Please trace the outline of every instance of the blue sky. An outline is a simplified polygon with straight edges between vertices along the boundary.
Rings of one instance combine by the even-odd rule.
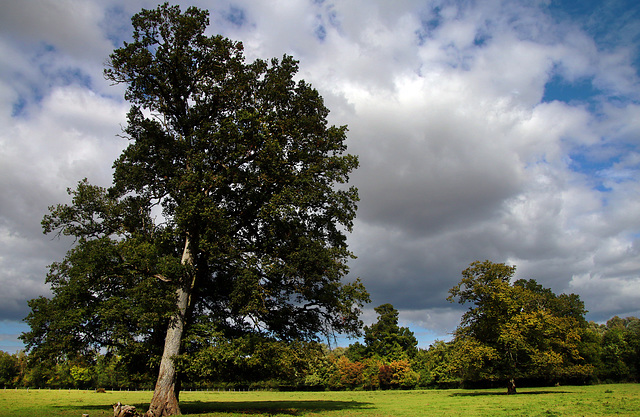
[[[462,307],[446,302],[447,291],[460,280],[460,272],[473,261],[488,259],[517,265],[517,278],[532,278],[556,292],[575,292],[585,301],[589,320],[603,321],[613,316],[640,315],[640,93],[640,5],[633,1],[498,1],[399,0],[303,1],[197,0],[177,3],[210,9],[212,33],[243,41],[247,59],[279,57],[286,53],[300,59],[300,76],[319,90],[331,111],[331,123],[349,125],[349,151],[360,156],[361,168],[351,177],[361,196],[357,221],[348,243],[359,258],[351,263],[351,278],[361,277],[374,300],[363,316],[367,324],[375,320],[374,306],[391,302],[400,312],[401,325],[411,327],[425,349],[435,338],[446,339],[459,322]],[[107,186],[111,181],[111,164],[127,143],[119,135],[129,106],[123,99],[123,86],[111,86],[101,75],[108,54],[130,36],[130,15],[157,4],[146,0],[33,0],[11,0],[0,3],[0,166],[0,282],[0,350],[16,351],[29,299],[50,294],[44,281],[48,264],[61,259],[73,243],[41,234],[40,221],[50,205],[66,201],[65,189],[86,176],[92,183]]]

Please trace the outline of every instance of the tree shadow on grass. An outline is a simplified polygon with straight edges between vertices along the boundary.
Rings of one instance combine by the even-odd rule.
[[[349,401],[299,400],[301,401],[243,401],[233,402],[185,401],[180,402],[181,412],[186,415],[192,414],[215,413],[239,413],[251,415],[252,414],[265,414],[269,415],[278,414],[295,416],[310,412],[316,412],[344,410],[369,408],[372,404],[363,402]]]
[[[64,405],[60,405],[50,406],[54,409],[69,410],[109,410],[113,412],[113,403],[104,404],[86,404]],[[149,403],[143,404],[145,403],[128,403],[128,405],[136,406],[137,412],[142,410],[146,411],[149,407]]]
[[[277,414],[295,416],[302,415],[308,412],[320,413],[324,411],[335,411],[371,408],[371,403],[352,401],[331,401],[315,400],[281,401],[237,401],[229,402],[219,401],[180,401],[180,408],[183,415],[195,415],[209,413],[240,413],[248,415],[257,414],[273,415]],[[86,411],[107,410],[112,411],[111,404],[97,404],[85,405],[80,404],[76,405],[57,406],[53,408],[81,410]],[[148,410],[149,404],[142,403],[138,404],[132,403],[140,413]]]
[[[459,397],[474,396],[501,396],[512,395],[516,396],[525,395],[533,395],[556,394],[565,394],[570,393],[565,391],[550,390],[548,391],[519,391],[515,394],[508,394],[506,391],[502,392],[491,391],[489,392],[477,391],[461,393],[453,393],[450,395],[454,397],[461,396]]]

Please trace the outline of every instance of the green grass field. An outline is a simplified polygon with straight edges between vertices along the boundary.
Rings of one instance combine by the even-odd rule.
[[[581,387],[527,388],[520,389],[518,395],[508,397],[503,390],[441,390],[329,392],[182,392],[181,397],[182,411],[185,415],[219,417],[246,416],[261,417],[287,416],[326,417],[384,417],[447,416],[464,417],[487,416],[640,416],[640,384],[618,384]],[[79,417],[84,413],[92,417],[113,415],[111,404],[118,402],[134,405],[141,411],[145,411],[151,396],[151,392],[118,392],[96,393],[92,391],[58,390],[8,390],[0,390],[0,416],[23,417],[49,416],[54,417]]]

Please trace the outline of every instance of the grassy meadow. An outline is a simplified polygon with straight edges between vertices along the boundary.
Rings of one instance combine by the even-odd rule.
[[[508,397],[503,390],[436,390],[390,391],[302,392],[181,392],[181,408],[185,415],[205,417],[230,417],[250,415],[254,417],[296,416],[317,417],[391,417],[446,416],[464,417],[489,416],[640,416],[640,384],[618,384],[580,387],[526,388],[520,389],[518,395]],[[151,392],[131,392],[109,391],[105,393],[70,390],[21,390],[8,389],[0,391],[0,416],[23,417],[45,416],[56,417],[79,417],[84,413],[91,417],[104,416],[113,416],[112,404],[119,402],[134,405],[141,411],[145,412],[151,397]]]

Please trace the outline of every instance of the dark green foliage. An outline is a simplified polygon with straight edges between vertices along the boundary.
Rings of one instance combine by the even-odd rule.
[[[178,360],[178,367],[185,377],[185,383],[205,384],[220,383],[252,384],[272,380],[279,381],[280,384],[297,385],[302,384],[314,360],[323,355],[323,348],[319,343],[298,341],[286,342],[256,334],[248,334],[231,338],[218,331],[199,325],[194,325],[185,341],[186,351]]]
[[[601,379],[615,381],[640,381],[640,319],[633,317],[622,318],[615,316],[604,325],[599,327],[601,342],[601,367],[599,371]]]
[[[412,368],[418,373],[420,386],[427,387],[450,388],[454,388],[461,385],[461,380],[456,369],[455,353],[452,344],[437,340],[427,349],[420,349],[412,360]]]
[[[0,351],[0,387],[11,387],[15,386],[19,382],[20,376],[20,372],[19,361],[17,356],[9,354],[3,351]]]
[[[47,279],[54,294],[51,298],[41,297],[28,302],[32,310],[25,320],[32,329],[20,337],[32,351],[31,360],[57,363],[67,358],[88,357],[101,347],[123,355],[123,364],[131,373],[146,373],[154,368],[154,358],[160,353],[168,316],[173,308],[173,286],[156,279],[150,268],[170,276],[175,266],[163,263],[157,247],[144,238],[152,236],[153,231],[140,225],[151,223],[144,211],[136,210],[139,200],[128,198],[117,200],[109,196],[106,190],[88,184],[86,180],[80,182],[77,189],[69,192],[73,198],[71,206],[60,205],[53,208],[43,221],[45,231],[53,231],[77,237],[77,242],[62,262],[52,264]]]
[[[373,308],[378,315],[378,321],[369,326],[364,326],[364,347],[359,343],[350,346],[347,355],[355,359],[362,358],[377,358],[386,361],[394,361],[413,357],[417,351],[417,346],[418,342],[413,333],[409,328],[398,326],[398,311],[389,303]]]
[[[134,42],[114,52],[106,77],[128,84],[127,97],[132,103],[164,115],[163,121],[145,117],[139,108],[133,106],[126,131],[133,141],[115,164],[114,188],[119,194],[134,193],[160,205],[173,237],[190,236],[196,258],[196,301],[193,306],[195,315],[216,315],[216,322],[230,324],[238,330],[249,330],[248,323],[286,339],[314,337],[320,331],[358,332],[357,307],[366,296],[361,284],[341,284],[340,279],[347,272],[346,261],[351,257],[342,229],[351,230],[357,198],[356,188],[336,189],[334,184],[347,182],[349,172],[358,166],[356,156],[344,155],[346,127],[327,126],[328,110],[318,92],[302,81],[292,81],[299,67],[292,57],[245,64],[241,45],[219,36],[205,37],[202,33],[208,22],[206,12],[191,7],[182,15],[177,7],[164,6],[134,18]]]

